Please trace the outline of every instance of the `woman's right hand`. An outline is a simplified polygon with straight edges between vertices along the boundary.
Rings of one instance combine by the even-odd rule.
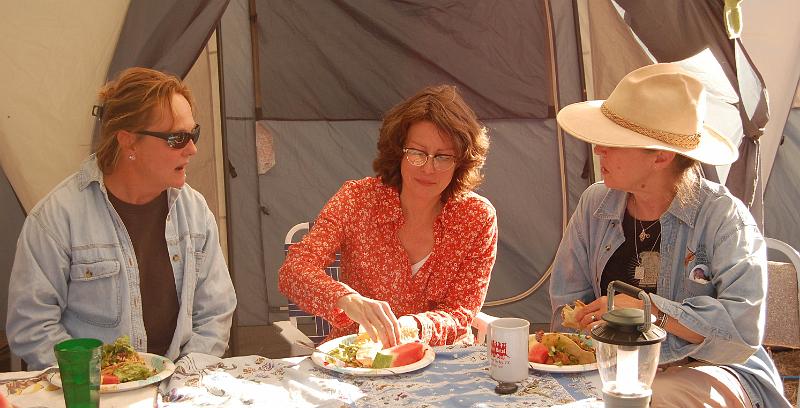
[[[380,340],[384,347],[391,347],[399,344],[400,336],[400,327],[397,319],[387,302],[372,299],[353,293],[341,297],[336,301],[336,306],[347,314],[350,319],[364,327],[367,332],[374,341]]]

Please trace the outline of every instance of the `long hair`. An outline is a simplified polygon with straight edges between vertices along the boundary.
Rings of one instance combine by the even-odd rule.
[[[473,110],[467,105],[454,86],[445,85],[427,87],[403,102],[395,106],[385,114],[380,131],[378,143],[378,155],[373,164],[373,169],[384,184],[402,189],[401,162],[404,155],[403,150],[409,128],[414,124],[421,121],[428,121],[434,124],[441,132],[452,140],[455,146],[457,163],[451,182],[442,193],[440,201],[445,202],[452,198],[459,198],[478,186],[484,180],[481,171],[488,152],[489,140],[485,128],[479,123]]]
[[[155,70],[137,67],[124,70],[113,80],[104,85],[99,92],[98,96],[102,107],[100,115],[100,140],[95,151],[99,168],[105,174],[112,173],[120,157],[120,148],[116,136],[118,131],[123,130],[134,132],[138,130],[142,130],[156,118],[157,113],[171,110],[171,99],[173,94],[179,94],[185,97],[193,109],[194,105],[190,90],[179,78]]]
[[[673,163],[673,169],[676,176],[676,182],[674,186],[676,195],[681,206],[685,207],[691,204],[697,200],[697,183],[700,178],[699,162],[684,155],[676,154]]]

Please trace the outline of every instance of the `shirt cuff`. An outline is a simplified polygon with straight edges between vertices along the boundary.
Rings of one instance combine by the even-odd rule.
[[[421,313],[422,314],[415,314],[410,316],[414,317],[417,321],[420,329],[419,336],[422,343],[430,344],[432,337],[433,337],[434,321],[425,314]]]

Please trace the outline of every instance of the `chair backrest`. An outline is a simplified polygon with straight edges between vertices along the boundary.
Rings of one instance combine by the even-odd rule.
[[[800,348],[800,254],[788,244],[773,238],[765,238],[769,249],[779,251],[789,259],[790,263],[768,261],[767,321],[763,345],[774,347]]]
[[[305,334],[317,345],[330,333],[331,328],[329,323],[321,317],[312,314],[303,310],[289,298],[287,308],[288,306],[289,319],[291,323]],[[300,240],[294,236],[300,233],[305,233],[313,226],[313,222],[304,222],[293,226],[286,235],[284,246],[285,256],[292,245]],[[326,267],[325,272],[335,280],[339,281],[340,259],[340,255],[338,252],[333,263]]]

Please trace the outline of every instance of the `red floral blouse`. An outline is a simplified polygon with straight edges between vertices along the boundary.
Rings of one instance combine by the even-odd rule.
[[[341,296],[356,292],[366,297],[388,302],[396,316],[411,315],[419,322],[421,340],[433,345],[451,344],[456,341],[472,341],[468,335],[473,317],[482,308],[496,256],[497,228],[495,209],[488,200],[472,192],[464,198],[446,202],[434,223],[434,243],[431,255],[417,273],[412,275],[409,258],[396,233],[404,222],[398,192],[395,188],[383,185],[378,178],[371,177],[346,182],[324,207],[311,230],[302,241],[291,247],[279,274],[279,289],[305,311],[324,317],[333,327],[329,339],[356,332],[358,327],[335,303]],[[324,273],[324,268],[332,262],[337,251],[341,254],[339,283]]]

